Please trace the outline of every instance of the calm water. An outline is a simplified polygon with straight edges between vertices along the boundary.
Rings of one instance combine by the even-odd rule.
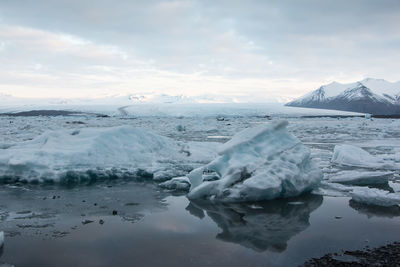
[[[6,231],[6,239],[0,261],[18,266],[222,266],[295,266],[312,257],[317,257],[329,252],[377,246],[400,239],[399,209],[380,209],[351,202],[348,198],[324,197],[310,194],[296,199],[273,201],[254,204],[214,205],[199,202],[195,203],[188,201],[185,196],[173,196],[166,192],[160,191],[155,185],[147,183],[120,182],[113,184],[104,184],[69,188],[34,186],[0,186],[0,230]],[[85,219],[94,222],[84,224]],[[112,211],[116,211],[117,215],[112,215]]]

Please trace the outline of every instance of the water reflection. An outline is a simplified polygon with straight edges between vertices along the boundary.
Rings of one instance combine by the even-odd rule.
[[[349,206],[360,213],[365,215],[369,218],[376,217],[390,218],[399,217],[400,215],[400,207],[398,206],[393,206],[385,207],[373,205],[366,204],[357,202],[351,199],[349,202]]]
[[[310,194],[299,198],[284,199],[261,202],[254,204],[250,203],[238,204],[218,204],[201,201],[192,201],[186,208],[192,215],[202,219],[207,214],[218,226],[223,231],[216,236],[217,239],[242,245],[243,246],[261,252],[266,250],[278,252],[282,252],[286,250],[287,242],[295,235],[303,231],[310,225],[309,222],[310,213],[319,207],[322,203],[324,197]]]

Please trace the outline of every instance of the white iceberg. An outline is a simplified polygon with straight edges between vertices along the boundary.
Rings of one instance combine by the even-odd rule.
[[[400,168],[391,163],[388,163],[379,158],[372,155],[366,151],[359,147],[351,145],[345,144],[341,145],[336,145],[334,149],[333,154],[331,161],[336,164],[347,166],[368,168],[377,169],[388,169],[392,170]]]
[[[387,184],[390,178],[395,173],[388,171],[365,171],[352,170],[348,171],[341,171],[337,173],[327,176],[329,182],[341,183],[345,184],[362,185],[383,184]]]
[[[208,162],[215,157],[215,143],[200,144],[196,142],[183,143],[142,129],[129,126],[120,126],[105,128],[85,128],[77,130],[69,130],[49,131],[32,140],[21,143],[6,149],[1,149],[0,160],[0,180],[50,181],[71,180],[94,179],[126,177],[137,175],[148,178],[152,178],[155,172],[157,180],[163,180],[161,175],[166,175],[170,179],[172,175],[180,176],[199,166]]]
[[[323,177],[322,172],[311,159],[309,149],[298,139],[286,131],[287,121],[278,121],[243,130],[237,134],[229,141],[220,147],[218,157],[208,164],[192,171],[188,176],[192,187],[188,195],[189,199],[206,199],[224,202],[238,202],[266,200],[281,197],[292,197],[311,190],[317,186]]]

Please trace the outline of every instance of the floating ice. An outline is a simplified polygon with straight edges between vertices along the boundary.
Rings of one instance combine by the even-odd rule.
[[[155,172],[157,180],[164,180],[162,176],[165,175],[169,179],[175,176],[182,176],[182,171],[186,173],[194,168],[211,160],[215,154],[215,143],[200,144],[196,142],[182,143],[153,133],[142,129],[129,126],[119,126],[121,127],[97,128],[85,128],[77,130],[69,130],[49,131],[36,138],[2,150],[0,156],[0,180],[55,181],[62,179],[77,181],[84,179],[99,179],[137,176],[152,178]]]
[[[328,181],[333,182],[347,184],[360,185],[383,184],[387,184],[390,177],[393,176],[393,172],[387,171],[366,171],[352,170],[350,171],[341,171],[335,174],[328,176]]]
[[[190,186],[190,182],[188,178],[185,176],[181,177],[177,177],[167,181],[160,184],[159,185],[164,188],[172,190],[181,191],[185,191],[189,190]]]
[[[391,163],[386,163],[382,160],[370,154],[366,151],[359,147],[346,144],[341,145],[336,145],[334,149],[333,155],[331,161],[336,164],[348,166],[369,168],[378,169],[398,169],[398,167]]]
[[[2,231],[0,231],[0,248],[2,248],[4,244],[4,232]]]
[[[356,187],[358,188],[354,188],[350,194],[353,200],[357,202],[367,204],[379,206],[384,206],[388,207],[391,206],[400,205],[400,194],[398,193],[391,193],[387,191],[379,189],[374,188],[362,187]]]
[[[341,197],[345,196],[350,197],[356,202],[369,205],[389,207],[392,206],[400,205],[400,193],[396,192],[395,193],[391,193],[388,191],[380,189],[361,186],[351,186],[323,181],[318,189],[314,190],[313,193],[328,196]]]
[[[192,187],[188,195],[189,199],[207,199],[225,202],[235,202],[256,201],[272,199],[279,197],[292,197],[313,189],[322,180],[322,173],[311,159],[309,149],[302,144],[299,139],[287,132],[286,127],[288,123],[284,121],[278,121],[243,130],[237,134],[220,148],[218,157],[208,164],[192,171],[188,176]]]

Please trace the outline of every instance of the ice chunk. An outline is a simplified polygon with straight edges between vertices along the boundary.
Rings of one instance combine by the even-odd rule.
[[[6,149],[2,149],[0,156],[0,179],[32,180],[43,181],[49,180],[58,182],[60,179],[75,180],[109,177],[115,177],[140,175],[150,178],[157,172],[156,178],[161,180],[166,177],[168,179],[181,175],[200,165],[210,161],[216,154],[215,143],[199,144],[195,142],[183,143],[142,129],[129,126],[119,126],[121,127],[98,128],[85,128],[77,130],[69,130],[49,131],[30,141],[24,142]]]
[[[286,131],[287,121],[278,121],[243,130],[237,134],[229,141],[220,147],[218,157],[208,164],[192,171],[188,176],[191,183],[191,187],[188,197],[192,199],[207,199],[225,202],[237,202],[266,200],[281,197],[292,197],[311,190],[318,185],[322,178],[322,173],[311,159],[309,149],[302,144],[299,139]]]
[[[386,163],[382,160],[370,154],[366,151],[359,147],[351,145],[345,144],[340,145],[336,145],[334,149],[333,155],[331,161],[334,163],[341,165],[359,167],[378,169],[397,169],[400,167],[390,163]]]
[[[161,183],[160,186],[167,189],[179,191],[188,191],[190,187],[190,183],[189,179],[185,176],[181,177],[177,177],[165,182]]]
[[[1,249],[4,245],[4,232],[2,231],[0,231],[0,247]]]
[[[347,184],[360,185],[383,184],[387,184],[390,177],[393,176],[393,172],[387,171],[364,171],[352,170],[350,171],[341,171],[335,174],[328,176],[328,181],[333,182]]]
[[[379,189],[374,188],[362,187],[358,187],[353,189],[353,190],[350,194],[353,200],[357,202],[367,204],[379,206],[384,206],[388,207],[391,206],[400,205],[400,194],[398,193],[391,193],[387,191]]]

